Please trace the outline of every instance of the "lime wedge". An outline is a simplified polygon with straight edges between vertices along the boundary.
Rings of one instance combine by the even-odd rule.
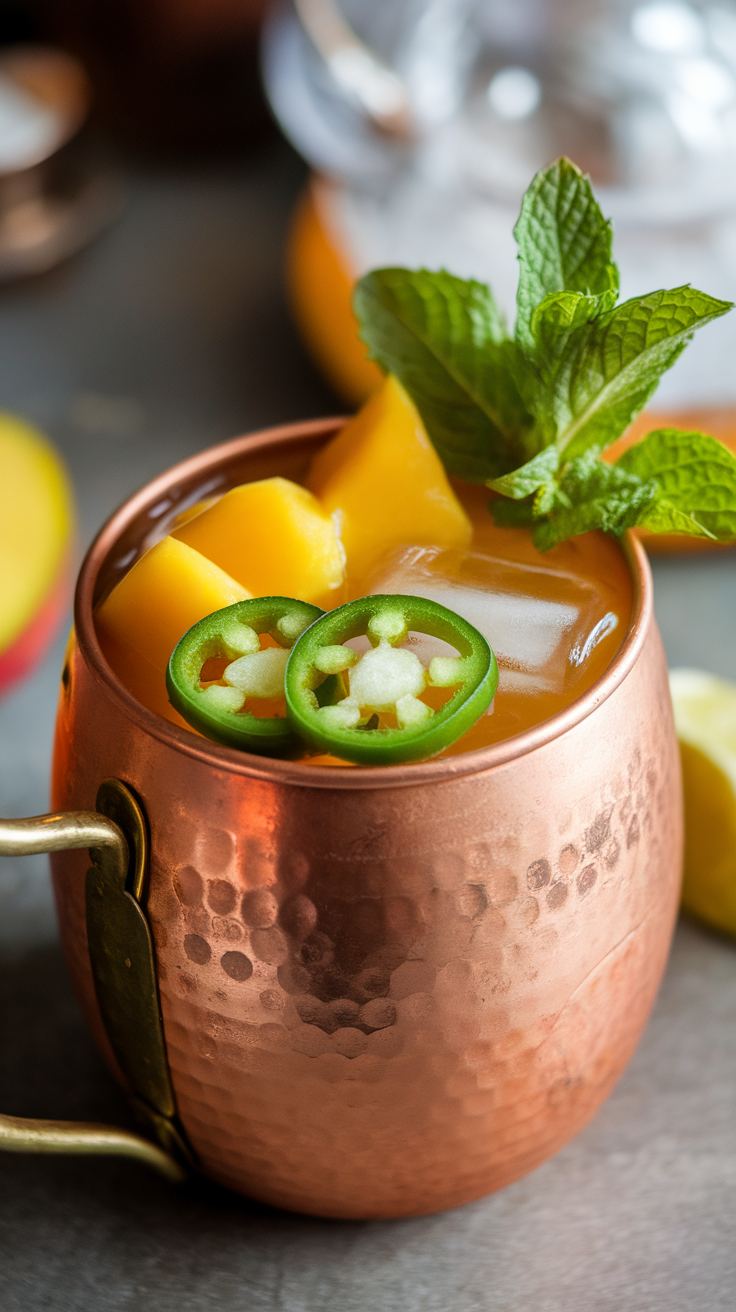
[[[682,901],[684,909],[716,928],[736,936],[736,684],[699,670],[679,669],[670,672],[670,683],[682,760],[685,807],[685,851]]]

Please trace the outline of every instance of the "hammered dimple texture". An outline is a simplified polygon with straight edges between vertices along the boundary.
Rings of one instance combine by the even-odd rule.
[[[677,761],[660,639],[653,630],[637,666],[605,703],[560,739],[494,769],[428,786],[346,791],[275,785],[220,771],[149,742],[120,722],[104,740],[97,734],[99,691],[78,660],[75,704],[59,718],[57,806],[89,806],[100,779],[112,774],[131,782],[146,808],[153,842],[148,913],[155,942],[165,1036],[179,1114],[205,1173],[226,1185],[280,1206],[327,1216],[399,1216],[439,1210],[500,1188],[550,1156],[584,1124],[611,1088],[639,1039],[663,970],[676,907],[681,843]],[[55,859],[64,942],[84,1007],[99,1030],[86,954],[77,861],[64,854]]]
[[[154,933],[166,1042],[179,1114],[205,1173],[226,1185],[282,1207],[338,1217],[388,1217],[440,1210],[497,1189],[541,1163],[585,1123],[620,1075],[642,1032],[663,969],[677,903],[681,837],[678,764],[661,645],[653,628],[636,665],[611,696],[569,732],[528,754],[484,772],[428,785],[351,790],[298,787],[221,771],[140,734],[102,695],[77,654],[73,698],[60,714],[54,805],[89,807],[101,779],[112,774],[129,782],[143,801],[151,827],[152,857],[148,915]],[[82,1002],[98,1034],[99,1023],[85,946],[79,863],[71,853],[55,858],[63,938]]]
[[[665,963],[679,895],[682,831],[679,765],[664,658],[652,613],[644,557],[630,554],[641,607],[612,673],[554,723],[483,753],[394,770],[325,772],[282,763],[244,762],[185,739],[117,694],[95,647],[92,608],[144,538],[163,497],[177,501],[218,476],[233,484],[278,473],[296,478],[337,423],[299,425],[237,440],[163,475],[118,512],[102,531],[82,568],[75,607],[81,647],[72,652],[59,706],[52,799],[57,808],[93,809],[101,780],[118,777],[135,791],[149,820],[152,852],[148,913],[155,940],[165,1037],[179,1114],[204,1171],[218,1181],[276,1205],[334,1217],[393,1217],[441,1210],[495,1190],[542,1162],[589,1119],[623,1069],[644,1027]],[[97,1009],[84,923],[84,857],[70,852],[53,858],[63,946],[80,1001],[102,1051],[120,1079]]]
[[[648,1015],[663,964],[658,891],[670,887],[670,853],[656,823],[669,794],[655,757],[636,747],[607,788],[588,787],[567,812],[531,821],[527,798],[517,796],[513,815],[500,781],[464,781],[458,843],[446,823],[434,833],[431,798],[404,796],[402,826],[385,828],[353,794],[329,798],[316,845],[280,846],[273,815],[254,817],[241,831],[181,826],[157,852],[178,848],[176,861],[155,862],[149,910],[157,946],[168,1051],[181,1116],[206,1171],[222,1182],[286,1207],[335,1215],[397,1215],[449,1206],[501,1186],[543,1160],[588,1118],[619,1074]],[[529,823],[545,836],[529,849]]]

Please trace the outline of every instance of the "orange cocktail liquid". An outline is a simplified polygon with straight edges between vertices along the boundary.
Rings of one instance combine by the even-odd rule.
[[[499,684],[491,712],[481,717],[470,731],[440,754],[444,757],[488,746],[537,725],[570,704],[599,679],[617,652],[629,626],[632,602],[632,580],[621,549],[614,539],[598,531],[580,535],[543,554],[535,549],[528,531],[496,528],[488,510],[489,493],[484,487],[455,482],[454,487],[473,524],[473,539],[468,552],[435,553],[444,573],[442,593],[427,592],[477,625],[476,611],[468,614],[467,599],[483,614],[483,586],[502,574],[512,581],[511,591],[502,599],[504,632],[501,643],[495,641],[492,615],[486,633],[499,662]],[[412,574],[411,549],[407,553],[410,563],[351,586],[351,596],[387,591],[423,594],[426,573],[420,572],[425,558],[434,569],[432,548],[415,550],[421,568]],[[346,765],[330,755],[309,758],[314,765]],[[518,575],[518,592],[514,594],[514,575]],[[423,697],[432,704],[432,689]]]
[[[541,553],[534,547],[528,530],[497,529],[488,510],[488,495],[485,488],[466,486],[458,489],[473,526],[473,550],[544,570],[536,577],[539,599],[546,600],[549,584],[546,571],[577,575],[592,584],[600,597],[600,610],[616,615],[617,627],[599,642],[590,653],[578,678],[557,692],[544,687],[543,680],[532,690],[505,687],[503,656],[499,653],[500,677],[492,714],[482,717],[470,731],[443,754],[476,749],[507,738],[542,722],[572,702],[601,677],[621,645],[629,624],[632,604],[632,582],[630,573],[619,544],[607,534],[593,532],[570,539],[548,552]]]

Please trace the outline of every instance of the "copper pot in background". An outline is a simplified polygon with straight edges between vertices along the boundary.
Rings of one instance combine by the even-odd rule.
[[[622,647],[603,678],[568,709],[532,730],[483,750],[436,762],[392,768],[324,768],[239,754],[179,729],[138,704],[110,672],[96,640],[91,611],[151,533],[202,492],[277,473],[296,479],[339,421],[294,425],[238,439],[180,464],[131,498],[104,527],[83,564],[76,596],[76,640],[65,671],[55,748],[53,805],[93,810],[101,780],[120,779],[137,795],[150,827],[151,861],[146,910],[153,934],[166,1048],[179,1121],[205,1175],[277,1206],[330,1217],[400,1217],[445,1209],[497,1190],[542,1163],[586,1123],[620,1076],[642,1033],[664,968],[677,907],[681,854],[680,781],[664,657],[653,614],[650,573],[642,549],[631,538],[624,545],[636,587],[633,618]],[[101,1021],[86,943],[83,854],[57,853],[52,862],[64,950],[85,1014],[113,1069],[117,1067]]]

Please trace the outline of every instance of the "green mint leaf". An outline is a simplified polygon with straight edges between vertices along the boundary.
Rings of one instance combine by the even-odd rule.
[[[640,442],[627,450],[616,462],[615,469],[656,484],[656,495],[652,503],[644,509],[637,523],[655,533],[671,532],[726,541],[736,539],[736,459],[730,451],[714,438],[701,433],[662,428],[652,432]]]
[[[528,439],[532,423],[514,379],[525,371],[518,346],[508,337],[502,315],[489,288],[477,282],[458,279],[447,273],[388,268],[370,272],[357,285],[352,302],[360,325],[360,334],[371,355],[386,372],[393,372],[407,389],[418,408],[429,435],[449,473],[482,483],[510,471],[536,452]]]
[[[535,417],[534,437],[542,448],[558,440],[560,427],[570,420],[570,407],[565,395],[574,363],[582,344],[592,331],[592,322],[615,306],[616,292],[611,291],[596,295],[574,292],[557,292],[548,294],[534,309],[531,320],[532,349],[525,351],[526,370],[519,376],[518,385],[527,407]]]
[[[655,534],[676,534],[682,536],[689,536],[716,541],[716,536],[700,525],[694,515],[680,510],[664,499],[657,498],[645,509],[637,520],[637,526],[642,527]],[[730,540],[736,535],[732,533],[724,540]]]
[[[537,523],[533,535],[535,545],[541,550],[547,550],[570,537],[595,529],[600,529],[619,536],[624,530],[641,522],[641,516],[656,497],[657,489],[653,480],[646,480],[617,467],[603,463],[594,452],[589,452],[567,464],[559,481],[555,507]]]
[[[515,500],[522,500],[550,482],[557,471],[559,464],[559,453],[553,444],[540,452],[527,463],[510,473],[490,482],[489,486],[495,491],[508,498]]]
[[[610,222],[605,220],[595,199],[589,179],[569,159],[561,158],[535,176],[522,202],[521,213],[514,232],[519,249],[520,272],[517,294],[517,317],[515,335],[526,346],[533,345],[531,324],[534,308],[550,293],[569,291],[595,295],[618,290],[618,272],[611,255],[612,233]]]
[[[573,459],[593,447],[601,451],[619,437],[653,394],[663,372],[675,362],[696,329],[727,312],[732,305],[686,286],[670,290],[657,291],[596,314],[594,297],[549,296],[536,310],[532,319],[539,386],[536,398],[526,397],[537,419],[537,441],[555,441],[563,459]]]
[[[566,291],[550,293],[535,307],[531,319],[531,334],[536,356],[543,367],[547,353],[557,356],[562,354],[567,343],[576,330],[591,322],[616,305],[616,292],[610,291],[597,295]]]

